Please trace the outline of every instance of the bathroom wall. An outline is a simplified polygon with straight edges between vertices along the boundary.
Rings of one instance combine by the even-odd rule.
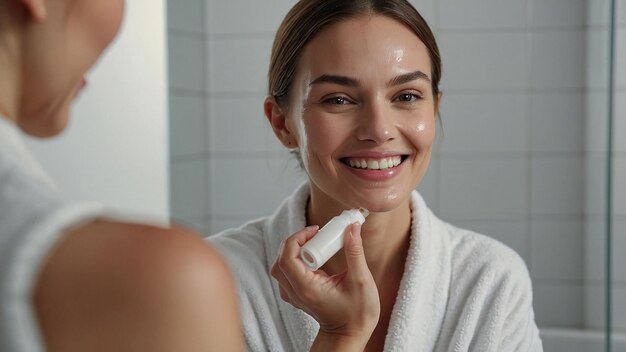
[[[113,209],[147,217],[146,220],[168,221],[169,217],[169,161],[167,157],[168,143],[167,73],[166,62],[166,24],[165,1],[138,0],[126,3],[124,19],[118,36],[95,66],[87,75],[88,84],[81,93],[72,109],[68,127],[58,138],[42,140],[30,140],[29,145],[51,176],[65,193],[74,198],[100,201]]]
[[[419,189],[437,215],[448,221],[489,235],[513,247],[525,260],[533,277],[536,316],[541,327],[600,328],[603,309],[594,297],[602,294],[603,252],[601,210],[592,206],[603,201],[603,161],[601,151],[590,150],[589,140],[605,135],[606,113],[602,90],[606,88],[608,37],[608,1],[562,0],[486,0],[467,2],[448,0],[411,1],[430,23],[438,39],[443,59],[443,99],[441,109],[443,125],[429,170]],[[266,74],[274,31],[294,1],[212,0],[169,1],[169,6],[172,208],[174,218],[208,235],[253,218],[270,214],[304,177],[297,164],[277,143],[262,114]],[[626,247],[626,185],[618,180],[626,178],[626,121],[619,117],[616,128],[616,149],[614,186],[616,243]],[[625,272],[616,285],[615,315],[626,316]],[[623,70],[618,73],[617,115],[624,116],[625,79]],[[621,14],[619,36],[624,42],[624,18]],[[626,57],[623,44],[617,56],[623,63]]]

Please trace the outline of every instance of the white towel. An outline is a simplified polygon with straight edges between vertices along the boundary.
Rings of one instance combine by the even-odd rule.
[[[391,317],[385,343],[384,351],[543,351],[534,319],[530,279],[523,261],[514,251],[494,240],[476,233],[451,226],[434,216],[418,193],[414,192],[411,199],[412,217],[411,239],[405,269]],[[306,226],[305,211],[309,193],[308,185],[304,184],[269,217],[251,222],[238,229],[231,229],[209,238],[225,255],[237,280],[245,336],[251,351],[308,351],[320,326],[306,313],[282,301],[277,283],[268,273],[276,257],[281,240]]]

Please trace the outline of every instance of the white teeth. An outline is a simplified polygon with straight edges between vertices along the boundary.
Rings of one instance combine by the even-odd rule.
[[[376,170],[382,170],[397,166],[401,163],[401,156],[396,156],[392,157],[379,159],[348,159],[348,163],[350,167],[357,168]]]

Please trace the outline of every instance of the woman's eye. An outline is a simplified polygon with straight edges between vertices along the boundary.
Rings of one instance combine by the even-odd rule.
[[[352,103],[346,98],[344,97],[332,97],[325,100],[324,99],[324,103],[335,105],[344,105]]]
[[[420,99],[421,99],[421,97],[415,94],[409,93],[403,93],[405,94],[401,94],[394,99],[395,101],[406,102],[414,102]]]

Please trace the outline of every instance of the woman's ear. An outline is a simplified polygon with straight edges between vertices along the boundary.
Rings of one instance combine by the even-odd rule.
[[[47,14],[47,10],[46,6],[47,0],[21,0],[22,4],[26,9],[31,18],[36,22],[40,22],[45,19]]]
[[[280,106],[274,97],[268,96],[264,102],[264,113],[277,137],[285,147],[290,149],[298,147],[298,144],[293,133],[291,132],[287,122],[287,116],[284,107]]]
[[[439,115],[439,111],[442,97],[442,92],[438,92],[437,94],[435,106],[435,116],[437,116]]]

